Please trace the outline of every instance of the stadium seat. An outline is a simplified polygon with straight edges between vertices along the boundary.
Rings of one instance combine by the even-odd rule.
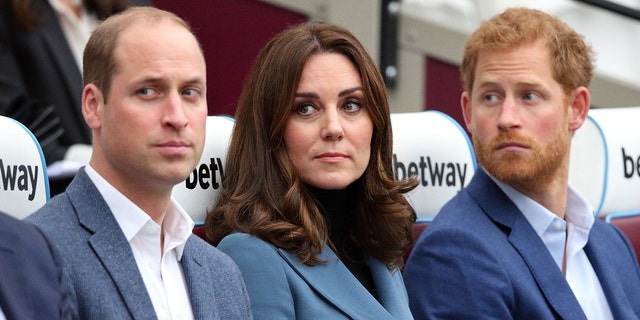
[[[635,250],[636,258],[640,261],[640,211],[634,211],[630,212],[625,212],[613,213],[606,216],[605,221],[617,227],[624,233],[631,243]]]
[[[415,244],[419,237],[426,228],[428,227],[429,223],[428,221],[420,220],[421,221],[416,221],[413,225],[412,232],[413,230],[413,241],[405,250],[404,257],[404,261],[406,262],[407,261],[412,250]]]
[[[46,164],[40,145],[30,130],[20,123],[11,118],[0,116],[0,210],[20,219],[25,217],[39,208],[49,200],[50,195]]]
[[[476,159],[470,140],[463,128],[451,117],[441,112],[430,110],[429,111],[410,113],[395,113],[391,115],[394,145],[393,150],[393,163],[396,179],[402,179],[415,174],[420,182],[418,187],[406,195],[417,214],[417,220],[413,227],[414,237],[414,242],[435,216],[443,205],[469,183],[476,169]],[[414,246],[410,246],[404,254],[406,259]]]
[[[640,116],[640,107],[626,107],[622,108],[607,108],[590,110],[587,120],[575,134],[572,141],[570,171],[569,179],[571,184],[585,196],[595,209],[595,213],[599,218],[616,226],[626,235],[635,249],[636,255],[640,255],[640,187],[640,139],[640,127],[636,124]]]
[[[206,131],[205,146],[199,163],[187,179],[173,188],[172,196],[185,210],[192,218],[196,224],[194,229],[194,233],[202,237],[203,233],[202,227],[207,211],[214,206],[220,189],[222,180],[224,176],[224,165],[234,123],[232,118],[224,116],[208,116],[206,126]]]
[[[603,218],[610,214],[634,211],[640,211],[640,149],[640,127],[636,122],[640,117],[640,107],[625,107],[623,108],[607,108],[590,110],[588,117],[583,126],[575,134],[572,141],[569,181],[594,207],[596,215]]]
[[[435,216],[442,206],[468,184],[476,169],[476,159],[470,140],[463,128],[451,117],[441,112],[432,110],[423,112],[409,113],[395,113],[391,115],[393,134],[393,163],[396,179],[402,179],[412,175],[417,176],[419,183],[418,187],[406,195],[409,201],[417,212],[419,221],[430,221]]]

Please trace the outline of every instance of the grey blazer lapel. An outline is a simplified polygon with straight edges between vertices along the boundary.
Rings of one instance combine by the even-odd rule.
[[[96,255],[100,259],[119,291],[133,318],[138,319],[156,319],[155,311],[132,252],[130,245],[106,203],[97,189],[86,174],[83,167],[77,174],[76,180],[80,183],[70,185],[67,190],[67,195],[75,208],[80,224],[92,234],[88,240]]]
[[[203,262],[199,261],[197,252],[193,252],[192,241],[194,241],[192,237],[187,240],[181,261],[181,266],[182,266],[191,304],[195,319],[218,318],[216,304],[213,300],[212,296],[205,294],[211,292],[211,290],[201,290],[200,287],[202,284],[202,279],[206,279],[212,275],[207,273],[207,268],[203,267]]]
[[[566,280],[560,271],[550,270],[555,264],[554,260],[546,247],[524,216],[514,204],[486,173],[483,168],[479,168],[467,190],[484,212],[508,235],[508,239],[520,255],[529,268],[540,289],[554,310],[564,319],[587,319]]]
[[[319,257],[328,262],[319,264],[315,266],[308,266],[304,264],[293,254],[283,249],[278,249],[279,253],[285,260],[298,274],[301,278],[321,296],[352,319],[373,319],[377,320],[390,319],[394,319],[389,313],[360,283],[348,270],[329,247],[325,245]]]

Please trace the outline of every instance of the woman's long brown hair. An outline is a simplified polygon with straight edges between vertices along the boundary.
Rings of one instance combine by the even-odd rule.
[[[418,184],[415,180],[396,181],[393,176],[392,163],[392,137],[389,107],[384,83],[377,67],[359,41],[346,29],[334,24],[318,22],[308,22],[291,27],[274,37],[258,54],[243,88],[235,117],[236,122],[227,156],[223,186],[216,205],[208,215],[205,222],[207,240],[215,245],[225,236],[234,231],[239,231],[254,235],[281,248],[294,252],[305,264],[314,265],[322,261],[316,256],[327,242],[327,226],[315,200],[290,162],[283,139],[285,125],[291,113],[294,97],[305,63],[311,56],[321,53],[335,53],[345,55],[359,71],[369,114],[374,125],[371,147],[371,156],[365,172],[361,178],[351,235],[355,244],[372,256],[386,263],[389,268],[402,268],[404,248],[412,241],[412,226],[416,214],[403,196]]]

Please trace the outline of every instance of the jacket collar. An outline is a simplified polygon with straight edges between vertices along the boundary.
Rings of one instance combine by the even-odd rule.
[[[550,267],[556,265],[551,255],[540,238],[516,206],[487,174],[482,167],[479,167],[467,189],[471,197],[475,200],[486,215],[503,230],[507,236],[508,240],[519,253],[526,264],[543,294],[555,312],[565,319],[586,319],[585,315],[561,271]]]
[[[406,293],[402,281],[394,281],[395,277],[400,277],[399,271],[389,271],[384,263],[370,257],[368,264],[372,273],[380,301],[376,300],[352,274],[329,247],[325,245],[318,258],[328,261],[311,267],[301,262],[296,255],[283,249],[278,249],[279,253],[283,258],[300,276],[305,282],[330,303],[353,319],[394,319],[399,318],[403,319],[410,318]],[[336,290],[336,284],[340,284],[340,290]]]
[[[78,172],[65,193],[69,198],[76,211],[80,225],[87,229],[92,234],[89,238],[89,244],[103,264],[109,275],[118,289],[124,302],[129,310],[133,318],[138,319],[148,318],[150,313],[155,314],[152,303],[132,252],[131,247],[106,203],[82,167]]]
[[[620,282],[612,279],[611,275],[619,272],[617,266],[612,264],[610,256],[611,252],[621,248],[608,248],[593,244],[603,244],[609,242],[607,239],[608,235],[602,232],[597,220],[589,233],[589,240],[584,249],[586,254],[596,273],[597,274],[606,297],[614,319],[632,319],[636,316],[635,311],[628,307],[634,304],[629,300],[629,296],[624,290]]]

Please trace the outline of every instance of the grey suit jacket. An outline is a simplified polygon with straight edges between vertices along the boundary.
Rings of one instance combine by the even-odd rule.
[[[48,235],[59,251],[63,259],[64,267],[72,285],[77,311],[74,317],[82,319],[155,319],[156,315],[130,246],[109,208],[97,189],[82,168],[64,193],[55,197],[44,206],[26,219],[40,228]],[[188,240],[185,246],[181,263],[186,282],[195,319],[251,319],[249,299],[239,270],[230,258],[193,234]]]
[[[333,319],[369,319],[373,320],[412,319],[408,303],[408,298],[399,270],[389,270],[385,264],[378,260],[371,258],[368,262],[376,288],[378,299],[374,298],[338,258],[326,244],[319,257],[327,262],[312,266],[305,265],[292,253],[245,233],[234,233],[225,237],[217,247],[231,256],[241,269],[251,300],[254,319],[294,319],[298,320]]]

